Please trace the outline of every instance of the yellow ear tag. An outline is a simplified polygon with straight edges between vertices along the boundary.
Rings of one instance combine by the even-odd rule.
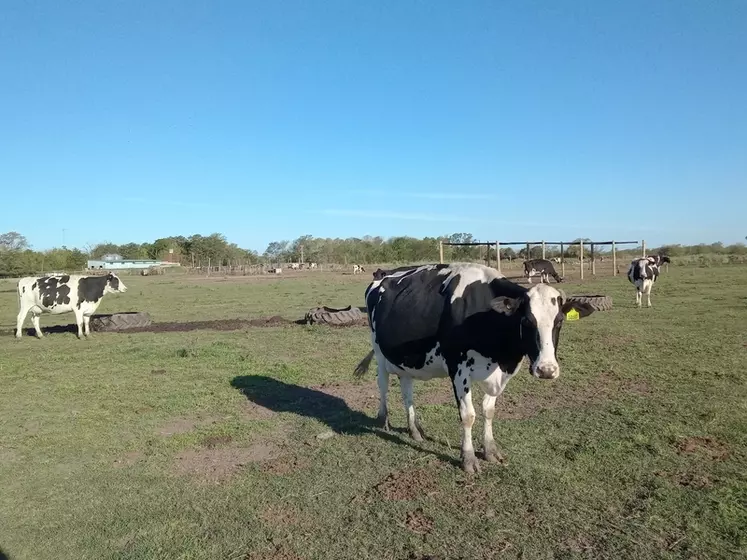
[[[578,311],[575,309],[570,309],[566,314],[566,319],[570,321],[579,320],[580,317]]]

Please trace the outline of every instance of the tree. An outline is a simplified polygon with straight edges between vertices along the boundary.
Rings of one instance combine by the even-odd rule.
[[[20,251],[30,248],[26,238],[18,232],[12,231],[0,235],[0,250],[11,251]]]

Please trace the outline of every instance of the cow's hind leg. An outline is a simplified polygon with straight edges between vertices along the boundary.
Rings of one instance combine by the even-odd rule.
[[[32,321],[35,331],[36,337],[40,339],[44,337],[40,326],[40,317],[41,313],[38,313],[32,310]]]
[[[417,420],[414,407],[413,388],[414,381],[411,377],[402,375],[400,378],[400,388],[408,423],[408,428],[411,436],[414,440],[419,442],[423,441],[422,428]]]
[[[381,426],[385,431],[389,431],[390,427],[388,419],[388,409],[387,402],[389,383],[389,373],[386,368],[386,364],[385,360],[381,355],[377,354],[377,381],[380,397],[379,409],[377,419]]]
[[[17,321],[16,338],[20,339],[22,336],[22,332],[23,324],[28,313],[31,308],[25,307],[21,307],[17,317]]]
[[[475,455],[472,438],[472,428],[474,424],[476,416],[472,400],[470,375],[467,368],[459,367],[451,374],[453,387],[459,410],[462,427],[462,436],[461,449],[462,469],[468,473],[476,473],[480,471],[479,463]]]

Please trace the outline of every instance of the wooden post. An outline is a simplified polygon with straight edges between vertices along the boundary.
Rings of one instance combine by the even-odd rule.
[[[530,260],[531,258],[531,252],[530,250],[531,248],[529,243],[527,243],[526,246],[526,256],[525,260]]]
[[[439,240],[439,247],[440,263],[443,264],[444,262],[443,245],[443,241],[441,240]]]
[[[646,257],[646,245],[645,240],[642,240],[642,257]]]
[[[490,253],[489,255],[490,249],[490,244],[485,243],[486,251],[486,258],[487,266],[490,267]]]
[[[596,274],[595,259],[595,245],[593,242],[591,245],[591,271],[593,276],[597,275]]]
[[[580,279],[583,280],[584,278],[583,260],[584,252],[584,244],[582,240],[579,244],[580,248]]]
[[[616,249],[616,245],[615,241],[612,241],[612,249],[613,269],[613,275],[617,277],[617,262]]]
[[[207,275],[209,278],[210,274],[210,267],[211,259],[209,256],[208,265]]]
[[[546,245],[545,241],[542,241],[542,259],[545,259],[546,257]]]
[[[495,244],[496,248],[497,265],[497,269],[500,274],[501,272],[501,264],[500,249],[500,245],[498,241],[497,240]]]
[[[561,257],[560,255],[561,261],[561,276],[565,278],[565,267],[564,248],[564,244],[562,241],[560,245]]]

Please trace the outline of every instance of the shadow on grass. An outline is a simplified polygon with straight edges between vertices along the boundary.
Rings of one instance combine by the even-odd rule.
[[[2,548],[0,548],[0,560],[10,560],[10,557],[4,552]]]
[[[410,447],[420,452],[431,454],[443,461],[456,466],[460,465],[459,461],[450,456],[426,448],[409,439],[409,435],[400,436],[394,433],[384,431],[378,427],[376,420],[359,411],[351,409],[343,399],[320,391],[288,383],[273,378],[261,376],[237,376],[231,381],[231,385],[242,393],[246,398],[256,404],[276,412],[289,412],[321,421],[336,433],[354,435],[372,434],[389,442]],[[405,430],[397,431],[404,434]]]

